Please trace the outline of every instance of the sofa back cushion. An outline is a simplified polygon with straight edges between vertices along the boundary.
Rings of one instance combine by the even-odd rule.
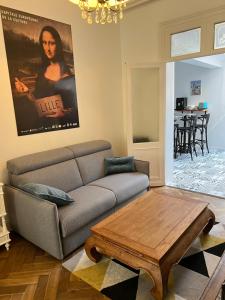
[[[26,183],[31,182],[48,185],[62,190],[68,192],[73,190],[83,185],[79,170],[73,154],[71,150],[65,148],[53,149],[55,150],[45,151],[25,156],[10,160],[7,164],[9,172],[10,181],[13,186],[19,187]]]
[[[7,165],[9,173],[10,183],[15,186],[18,187],[30,182],[48,185],[62,190],[68,192],[90,182],[104,177],[104,158],[112,156],[111,144],[109,142],[101,140],[97,140],[60,148],[27,155],[13,159],[7,162]]]
[[[97,141],[88,142],[76,145],[69,146],[68,148],[73,151],[75,159],[76,159],[82,179],[85,185],[90,182],[104,177],[104,159],[112,156],[112,152],[111,145],[109,142],[102,140],[95,140]]]
[[[74,157],[73,153],[67,149],[65,148],[56,148],[58,149],[49,150],[26,155],[12,159],[7,162],[7,167],[9,172],[16,175],[31,171],[52,165],[65,161],[73,159]]]
[[[84,156],[77,158],[76,159],[80,172],[84,184],[87,184],[91,182],[101,178],[104,177],[104,159],[112,156],[112,152],[111,149],[109,150],[101,151],[96,153]]]
[[[84,156],[98,152],[111,149],[111,145],[108,141],[102,140],[94,140],[96,141],[91,141],[78,144],[71,145],[66,147],[68,149],[73,152],[74,157],[77,158],[83,156]]]

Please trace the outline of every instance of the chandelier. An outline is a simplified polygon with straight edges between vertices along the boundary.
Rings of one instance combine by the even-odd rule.
[[[101,24],[112,23],[112,22],[116,23],[123,18],[123,8],[127,7],[126,6],[126,2],[129,0],[69,0],[72,2],[76,4],[80,7],[81,11],[81,15],[83,19],[87,20],[87,24],[92,24],[94,22],[98,24],[100,23]]]

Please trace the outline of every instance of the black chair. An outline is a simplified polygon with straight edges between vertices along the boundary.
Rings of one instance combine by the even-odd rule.
[[[179,124],[174,123],[174,158],[177,158],[178,147],[179,143],[179,139],[178,132]]]
[[[195,135],[196,137],[198,133],[200,134],[200,138],[196,138],[195,140],[195,144],[199,144],[202,152],[202,155],[204,155],[204,145],[206,145],[206,148],[209,154],[208,142],[208,138],[207,134],[208,130],[207,129],[210,116],[210,114],[208,113],[203,115],[202,114],[199,118],[198,116],[198,121],[195,128]]]
[[[177,144],[176,151],[180,153],[180,155],[183,153],[190,153],[191,157],[192,161],[193,159],[193,157],[192,152],[193,154],[192,147],[194,151],[196,156],[197,156],[196,150],[195,147],[195,129],[197,122],[197,115],[189,115],[191,116],[185,115],[182,119],[184,123],[183,127],[179,126],[177,128],[177,135],[176,142]]]

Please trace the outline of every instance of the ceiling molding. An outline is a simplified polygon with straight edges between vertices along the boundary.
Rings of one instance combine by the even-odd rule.
[[[157,0],[129,0],[127,4],[127,8],[126,6],[125,11],[129,11],[127,10],[132,9],[143,5],[148,4],[154,1],[159,1]]]

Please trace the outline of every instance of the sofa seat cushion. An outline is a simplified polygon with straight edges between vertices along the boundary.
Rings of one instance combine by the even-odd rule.
[[[149,187],[149,179],[147,175],[137,172],[130,172],[132,173],[127,173],[115,174],[104,177],[95,181],[91,182],[88,186],[97,186],[108,189],[109,190],[113,192],[116,196],[117,200],[117,204],[119,204],[125,201],[139,193],[143,191]]]
[[[68,193],[70,197],[74,199],[74,202],[67,206],[59,207],[58,211],[59,215],[59,219],[63,238],[68,236],[82,227],[89,223],[93,220],[106,212],[114,207],[116,203],[116,199],[114,194],[112,191],[96,186],[84,186]]]

